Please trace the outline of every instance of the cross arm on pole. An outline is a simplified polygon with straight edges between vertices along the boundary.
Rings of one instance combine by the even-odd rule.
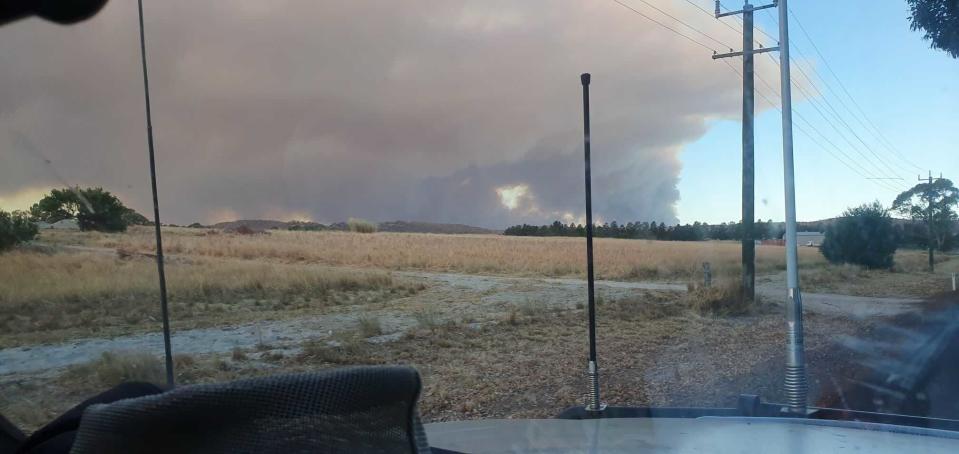
[[[762,48],[747,52],[743,51],[732,52],[720,54],[716,54],[712,55],[712,59],[716,59],[732,57],[739,56],[758,54],[767,52],[780,51],[780,46],[774,46],[776,47]]]
[[[718,1],[717,3],[717,9],[715,17],[718,18],[735,15],[743,14],[746,10],[746,9],[735,11],[731,11],[723,13],[720,13],[718,7]],[[778,1],[774,1],[773,3],[765,5],[759,6],[754,6],[749,9],[752,11],[756,11],[771,8],[778,7]]]

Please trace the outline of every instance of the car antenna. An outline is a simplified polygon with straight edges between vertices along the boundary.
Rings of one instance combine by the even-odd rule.
[[[175,387],[175,379],[171,340],[167,294],[160,217],[159,218],[158,197],[154,145],[147,65],[143,12],[143,0],[138,0],[139,32],[145,103],[149,163],[150,167],[151,185],[153,204],[157,267],[159,283],[165,362],[166,382],[170,388]]]
[[[589,343],[588,366],[588,380],[589,384],[588,399],[585,409],[589,412],[602,412],[607,406],[601,402],[599,387],[599,372],[597,362],[596,339],[596,328],[594,284],[593,249],[592,245],[593,231],[591,196],[590,144],[589,85],[592,77],[589,73],[582,73],[581,79],[583,90],[584,128],[585,192],[586,216],[587,283],[588,305],[588,333]]]

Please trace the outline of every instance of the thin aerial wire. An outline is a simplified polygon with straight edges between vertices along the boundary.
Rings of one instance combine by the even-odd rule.
[[[858,141],[874,158],[880,162],[891,175],[898,176],[900,172],[906,172],[901,169],[896,169],[891,165],[870,147],[855,130],[839,113],[829,100],[816,86],[812,79],[803,69],[801,65],[795,64],[795,60],[791,62],[807,80],[819,99],[814,98],[802,85],[795,84],[796,89],[806,96],[811,103],[820,102],[825,106],[835,120],[842,124],[849,133],[855,137]],[[779,63],[773,58],[777,66]]]
[[[693,26],[656,6],[646,0],[636,0],[642,3],[677,22],[722,46],[731,50],[733,47],[717,39]],[[618,0],[615,0],[618,4]]]
[[[804,124],[806,128],[813,131],[820,136],[822,140],[828,144],[852,164],[848,163],[833,153],[808,132],[801,128],[800,123],[794,123],[794,126],[798,129],[820,148],[860,176],[876,185],[888,190],[898,192],[902,190],[894,187],[884,178],[876,176],[873,171],[861,165],[858,160],[850,156],[840,147],[831,140],[800,112],[795,110],[793,112],[795,119]],[[780,106],[775,102],[770,100],[762,91],[757,89],[757,93],[765,100],[774,106],[778,111],[782,112]],[[775,94],[775,89],[764,79],[759,77],[760,82],[767,88]]]
[[[790,59],[793,66],[797,68],[800,74],[816,92],[826,105],[830,109],[837,120],[845,124],[851,133],[889,170],[894,174],[898,173],[889,162],[876,154],[873,150],[855,131],[841,116],[838,111],[818,87],[816,80],[821,81],[823,86],[837,99],[843,108],[862,128],[870,134],[874,140],[889,149],[889,147],[874,131],[870,129],[846,103],[840,95],[834,91],[832,87],[816,70],[812,65],[808,63],[811,59],[807,58],[801,47],[792,42],[791,47],[799,55],[799,59]],[[893,153],[890,155],[909,165],[918,168],[894,150],[888,149]],[[799,61],[804,60],[815,78],[809,75]],[[810,36],[806,33],[806,38],[812,45],[818,49],[812,41]],[[766,9],[767,14],[774,22],[778,23],[774,17]],[[775,65],[779,67],[779,62],[770,55]],[[854,103],[855,101],[847,91],[847,94]],[[898,170],[907,173],[909,172],[902,169]],[[819,53],[820,57],[825,61],[821,53]],[[837,76],[833,73],[834,76],[839,80]],[[798,20],[793,14],[794,19]]]
[[[654,19],[640,11],[618,0],[611,0],[614,2],[642,17],[665,29],[674,33],[697,45],[713,52],[717,54],[717,50],[685,34]]]
[[[843,151],[836,146],[837,150],[846,158],[844,160],[831,152],[803,128],[799,124],[794,124],[794,127],[811,140],[817,146],[846,167],[861,177],[884,189],[890,190],[887,186],[883,186],[881,181],[872,179],[855,166],[855,161],[847,156]],[[782,114],[782,111],[779,105],[768,97],[761,91],[757,89],[756,92],[760,97]],[[723,61],[737,74],[742,78],[742,74],[727,62]],[[794,112],[801,120],[805,121],[798,112]],[[817,131],[822,137],[822,132]]]
[[[688,35],[657,20],[629,5],[617,0],[613,0],[614,2],[636,14],[673,33],[701,47],[716,53],[716,49]],[[896,190],[884,185],[887,181],[880,179],[869,179],[853,166],[850,165],[832,153],[826,147],[819,146],[836,159],[848,167],[857,174],[867,179],[877,185],[888,190]],[[731,65],[724,58],[723,62],[742,78],[742,74]],[[679,22],[705,36],[709,35],[681,21]],[[824,139],[829,140],[826,136],[820,132],[813,125],[807,121],[808,126],[815,129]],[[846,156],[842,149],[833,144],[834,148],[839,152]],[[775,106],[775,104],[763,95],[763,97],[766,101]],[[873,174],[863,167],[862,169],[870,174]]]
[[[922,167],[916,164],[908,158],[900,151],[886,138],[882,132],[869,117],[865,111],[848,90],[831,66],[803,25],[800,19],[794,14],[792,10],[788,10],[790,15],[799,27],[800,30],[822,61],[824,65],[837,82],[841,89],[853,104],[865,120],[875,131],[880,139],[879,142],[900,158],[905,163],[917,169],[922,170]]]
[[[699,5],[691,0],[683,0],[691,5],[711,18],[715,19],[715,14]],[[725,21],[719,20],[720,23],[740,35],[744,34],[742,28],[737,28]],[[773,42],[778,44],[778,38],[775,37],[766,32],[761,27],[755,27],[755,29],[767,37]],[[741,18],[737,16],[733,16],[741,26],[743,25]],[[761,42],[757,41],[758,47],[764,47]],[[728,8],[724,8],[728,11]]]
[[[808,128],[813,130],[842,155],[845,159],[839,157],[822,144],[803,128],[796,124],[793,125],[802,133],[821,149],[855,173],[864,179],[883,189],[895,192],[899,192],[897,188],[890,187],[887,181],[880,179],[875,179],[872,172],[858,164],[856,160],[852,158],[820,131],[810,122],[803,117],[800,112],[793,111],[796,117],[806,124]],[[768,97],[761,91],[757,89],[756,92],[761,98],[774,107],[777,111],[782,112],[777,102],[775,102]],[[742,73],[738,70],[725,59],[721,60],[735,73],[741,78],[743,77]],[[770,84],[761,77],[757,77],[764,85],[775,93],[775,91]]]

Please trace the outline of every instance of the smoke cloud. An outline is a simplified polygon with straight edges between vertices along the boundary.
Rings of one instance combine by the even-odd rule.
[[[317,2],[308,0],[211,2],[164,0],[145,4],[147,42],[157,151],[161,214],[168,223],[210,222],[230,217],[308,218],[329,223],[352,216],[377,220],[410,219],[501,227],[516,223],[583,219],[581,72],[592,72],[594,212],[601,219],[675,221],[681,146],[704,135],[708,120],[739,117],[741,86],[737,75],[709,57],[709,52],[657,27],[612,2],[522,1]],[[3,155],[0,200],[69,183],[103,186],[146,214],[151,206],[135,2],[113,1],[94,19],[68,28],[32,19],[0,29],[0,149]],[[670,11],[733,45],[742,38],[691,7],[675,4]],[[28,137],[33,147],[18,146],[17,136]]]

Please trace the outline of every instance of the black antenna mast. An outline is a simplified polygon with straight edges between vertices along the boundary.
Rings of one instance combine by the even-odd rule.
[[[156,254],[159,283],[165,357],[166,377],[167,383],[171,388],[175,385],[172,356],[171,339],[167,299],[161,229],[159,213],[155,159],[148,77],[145,42],[142,0],[138,0],[139,27],[144,88],[147,132],[149,158],[153,204],[156,246]]]
[[[593,246],[593,228],[591,198],[590,144],[589,86],[591,79],[590,73],[583,73],[581,77],[583,92],[584,124],[585,187],[586,219],[587,275],[588,303],[588,334],[589,340],[588,373],[589,382],[588,399],[586,410],[592,412],[602,412],[607,406],[601,402],[599,390],[599,375],[597,362],[596,339],[596,327],[594,287]]]

